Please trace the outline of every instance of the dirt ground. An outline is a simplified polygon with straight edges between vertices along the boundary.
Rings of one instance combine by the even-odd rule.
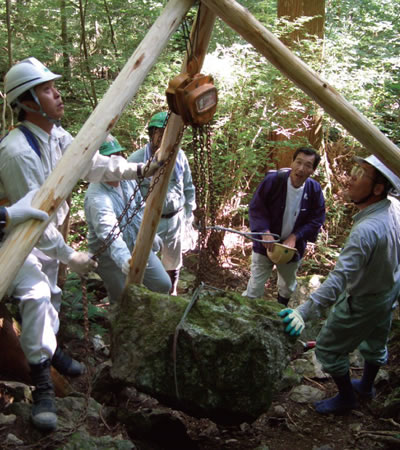
[[[258,418],[255,422],[231,426],[218,425],[205,418],[196,418],[179,411],[173,410],[161,404],[156,400],[137,392],[130,394],[129,402],[117,397],[112,398],[107,406],[122,408],[129,408],[133,411],[160,409],[183,422],[190,440],[183,444],[170,433],[155,433],[145,438],[137,436],[120,423],[110,421],[91,425],[91,431],[95,436],[108,435],[128,438],[133,441],[139,450],[186,449],[215,450],[219,449],[242,450],[330,450],[358,449],[362,450],[399,448],[400,425],[392,419],[380,417],[381,408],[385,399],[394,387],[388,382],[381,382],[377,387],[377,396],[374,401],[360,404],[360,408],[344,416],[321,416],[315,412],[312,404],[300,404],[290,400],[290,390],[277,394],[269,411]],[[218,288],[240,291],[246,286],[248,272],[242,269],[239,261],[244,255],[231,258],[229,267],[209,270],[205,282]],[[9,432],[21,437],[30,431],[22,428],[18,420],[13,426],[0,426],[0,449]],[[66,343],[71,354],[77,359],[85,360],[86,356],[86,348],[83,340],[75,339]],[[327,396],[335,394],[335,385],[330,381],[317,381],[304,378],[303,383],[324,390]],[[389,373],[400,367],[400,354],[392,353],[387,369]],[[93,365],[97,365],[106,360],[106,356],[92,350],[89,357]],[[71,382],[75,389],[86,395],[88,386],[85,380],[75,380]],[[273,277],[265,290],[268,297],[276,297],[276,281]],[[0,413],[4,412],[9,400],[0,389]],[[179,288],[180,294],[188,295],[191,283],[182,281]],[[359,369],[353,369],[353,375],[358,378],[361,374]],[[107,328],[107,324],[103,319],[99,319],[99,325]],[[185,263],[190,272],[191,261],[189,257]],[[96,297],[104,296],[104,292],[96,292]],[[42,448],[39,444],[27,448]],[[53,448],[64,448],[58,445]]]

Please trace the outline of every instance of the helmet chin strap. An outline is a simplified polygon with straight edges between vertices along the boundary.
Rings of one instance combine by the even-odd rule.
[[[38,111],[23,104],[17,99],[15,103],[16,103],[18,107],[26,111],[31,112],[37,113],[41,114],[44,118],[54,125],[58,127],[62,126],[61,125],[61,120],[59,119],[55,119],[51,117],[46,113],[43,110],[39,100],[33,88],[29,90],[35,102],[39,107],[39,111]]]

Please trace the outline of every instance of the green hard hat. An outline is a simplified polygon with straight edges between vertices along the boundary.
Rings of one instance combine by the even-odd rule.
[[[165,123],[167,116],[167,112],[161,112],[154,114],[150,120],[148,127],[149,128],[154,127],[159,128],[163,128],[165,127]]]
[[[99,150],[100,154],[107,156],[112,154],[115,153],[120,152],[125,150],[125,148],[121,146],[116,138],[111,135],[110,134],[100,147]]]

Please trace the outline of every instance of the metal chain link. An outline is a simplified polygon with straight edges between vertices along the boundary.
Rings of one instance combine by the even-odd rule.
[[[102,245],[95,253],[92,258],[96,260],[125,230],[142,208],[150,194],[154,189],[161,177],[165,172],[167,167],[173,156],[173,152],[171,151],[156,175],[153,176],[153,180],[146,194],[132,209],[131,204],[133,203],[143,181],[139,180],[132,194],[119,217],[105,239]],[[184,132],[185,128],[184,126],[179,134],[175,143],[174,148],[179,144]],[[169,110],[164,124],[166,127],[171,113]],[[149,159],[149,164],[155,159],[153,154]],[[156,144],[156,147],[159,147],[162,136],[160,136],[159,140]],[[126,216],[126,222],[121,225],[122,221]],[[127,213],[131,210],[130,214]]]
[[[207,242],[209,238],[208,228],[206,222],[209,217],[212,225],[215,225],[217,211],[217,207],[215,194],[213,169],[211,147],[211,126],[208,124],[203,126],[193,127],[193,139],[192,144],[194,159],[194,167],[195,175],[194,177],[196,189],[196,200],[199,212],[199,227],[198,248],[199,260],[196,280],[196,284],[199,285],[205,274],[208,266]]]

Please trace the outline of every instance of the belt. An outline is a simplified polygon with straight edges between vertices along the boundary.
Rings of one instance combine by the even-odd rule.
[[[181,208],[176,211],[172,212],[168,214],[165,214],[161,215],[161,218],[165,218],[167,219],[171,218],[181,211],[184,208]]]

